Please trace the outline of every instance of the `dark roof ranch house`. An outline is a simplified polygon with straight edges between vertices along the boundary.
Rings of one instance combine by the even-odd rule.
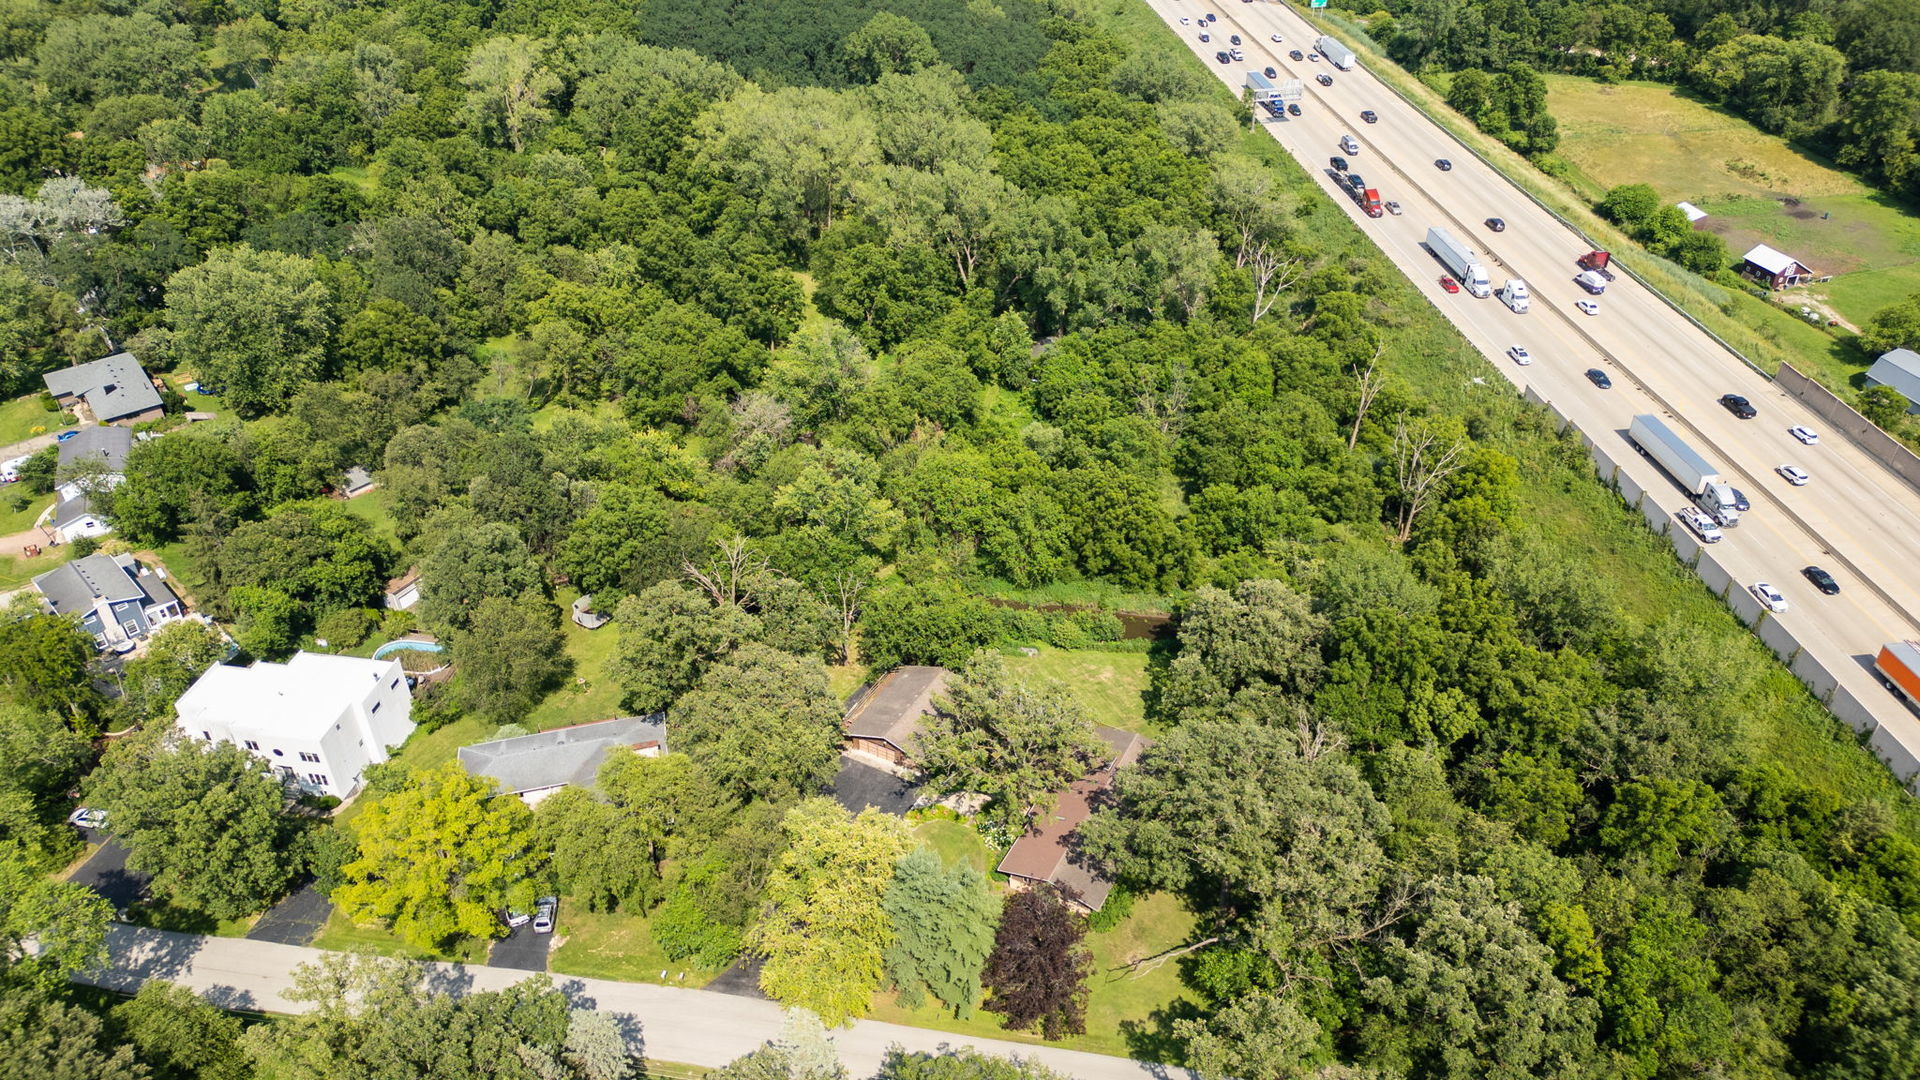
[[[75,408],[78,402],[101,424],[129,424],[160,418],[163,410],[161,395],[137,359],[130,353],[120,352],[98,360],[45,374],[43,378],[49,392],[63,408]]]
[[[1059,794],[1052,809],[1031,819],[1027,830],[1012,846],[996,869],[1007,875],[1013,888],[1031,887],[1046,881],[1067,890],[1075,905],[1087,914],[1100,910],[1114,886],[1078,849],[1075,830],[1090,817],[1100,798],[1109,790],[1118,771],[1132,765],[1149,743],[1141,735],[1101,725],[1096,730],[1109,749],[1106,761]]]
[[[924,717],[934,712],[933,698],[945,690],[947,669],[930,666],[903,666],[885,674],[853,703],[844,722],[847,750],[869,754],[901,767],[911,767],[919,752],[918,739]]]

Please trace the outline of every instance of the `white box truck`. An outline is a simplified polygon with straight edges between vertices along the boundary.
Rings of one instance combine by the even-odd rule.
[[[1629,436],[1639,450],[1660,465],[1687,493],[1698,507],[1710,515],[1724,528],[1737,525],[1740,516],[1732,489],[1719,476],[1716,468],[1671,431],[1659,418],[1649,414],[1639,414],[1630,419]]]
[[[1343,71],[1352,71],[1355,65],[1354,53],[1330,36],[1323,35],[1316,41],[1316,48],[1332,65]]]
[[[1500,299],[1515,313],[1526,313],[1530,306],[1530,293],[1523,279],[1508,279],[1498,294]]]
[[[1427,237],[1427,247],[1470,294],[1482,298],[1490,296],[1492,291],[1490,280],[1485,269],[1474,252],[1456,239],[1444,228],[1430,227]]]

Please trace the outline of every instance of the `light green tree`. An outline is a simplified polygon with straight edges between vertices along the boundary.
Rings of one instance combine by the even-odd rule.
[[[454,639],[453,653],[458,672],[456,688],[460,701],[474,714],[501,723],[525,717],[572,667],[554,607],[537,598],[494,596],[481,600],[471,616],[471,625]]]
[[[552,117],[545,104],[563,85],[562,79],[546,64],[550,42],[521,35],[493,37],[473,47],[462,80],[468,88],[466,115],[486,136],[502,137],[512,151],[518,154]]]
[[[871,83],[889,74],[915,71],[938,61],[939,55],[927,31],[912,20],[887,11],[880,11],[841,42],[841,50],[849,75],[857,81]]]
[[[456,936],[491,937],[505,933],[497,911],[508,906],[527,908],[545,879],[543,860],[532,844],[532,812],[516,798],[494,798],[493,782],[472,776],[451,760],[437,769],[413,771],[399,789],[374,800],[354,824],[360,856],[341,869],[345,883],[331,897],[345,916],[359,923],[381,922],[417,949],[437,949]]]
[[[695,687],[708,669],[733,653],[743,643],[758,638],[759,624],[735,603],[717,604],[683,581],[662,582],[622,601],[614,612],[619,641],[609,671],[623,689],[625,703],[644,714],[665,709]]]
[[[871,808],[854,817],[829,798],[813,798],[797,804],[781,821],[791,847],[780,856],[766,889],[766,912],[750,934],[749,946],[766,957],[760,980],[761,988],[778,1001],[810,1009],[831,1027],[865,1013],[885,974],[884,952],[893,939],[883,897],[893,879],[895,865],[912,845],[902,821]]]

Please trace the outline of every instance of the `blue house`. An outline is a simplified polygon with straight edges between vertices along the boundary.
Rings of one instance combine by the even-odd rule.
[[[33,580],[51,613],[79,615],[82,628],[93,637],[99,648],[126,651],[161,625],[184,616],[183,605],[162,576],[127,555],[92,554],[36,576]]]

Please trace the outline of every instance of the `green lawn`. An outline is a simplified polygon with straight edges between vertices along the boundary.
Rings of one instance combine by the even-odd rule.
[[[550,955],[550,970],[560,974],[699,988],[710,982],[720,971],[668,959],[651,936],[646,918],[624,914],[595,914],[563,903],[555,932],[564,939]]]
[[[1171,895],[1157,894],[1140,899],[1127,919],[1106,933],[1087,936],[1094,962],[1087,1008],[1087,1033],[1049,1044],[1098,1053],[1139,1057],[1178,1064],[1179,1048],[1166,1034],[1172,1017],[1187,1014],[1191,1006],[1180,983],[1177,965],[1169,962],[1141,976],[1131,975],[1124,965],[1189,942],[1197,920]],[[903,1009],[888,992],[877,995],[869,1018],[967,1035],[1006,1039],[1037,1044],[1047,1042],[1036,1034],[1006,1031],[996,1014],[980,1011],[965,1019],[956,1019],[932,1000],[913,1010]]]
[[[990,864],[997,864],[1000,854],[989,849],[976,830],[960,821],[941,819],[923,821],[914,827],[914,836],[922,845],[930,848],[950,867],[967,864],[984,873],[990,868]]]
[[[398,544],[395,525],[391,511],[391,493],[386,487],[377,487],[371,492],[345,501],[344,506],[350,512],[367,520],[375,532]]]
[[[44,548],[42,554],[36,557],[12,556],[0,555],[0,592],[27,586],[34,576],[52,569],[69,560],[73,551],[71,545],[61,545],[56,547]]]
[[[39,395],[31,395],[0,403],[0,447],[4,447],[42,433],[69,426],[72,422],[70,414],[46,411],[41,405]]]
[[[579,627],[567,617],[570,603],[578,594],[578,590],[561,590],[556,600],[561,612],[566,652],[574,661],[573,673],[520,723],[530,729],[539,730],[613,718],[626,714],[620,704],[621,692],[606,670],[614,652],[619,632],[619,623],[612,623],[591,631]]]
[[[43,496],[29,495],[24,484],[15,484],[0,488],[0,536],[10,535],[24,531],[32,527],[41,513],[55,501],[56,496],[50,493]],[[24,504],[20,510],[13,509],[14,500],[23,500]]]
[[[487,942],[475,940],[461,940],[451,952],[441,953],[418,950],[403,942],[382,927],[357,927],[335,908],[311,945],[315,948],[339,951],[364,951],[386,956],[476,964],[485,962]]]
[[[1005,658],[1010,670],[1025,677],[1054,682],[1065,689],[1094,722],[1131,731],[1151,732],[1145,714],[1145,694],[1148,688],[1147,655],[1139,652],[1065,651],[1043,646],[1036,657],[1012,656]]]
[[[864,665],[855,663],[847,665],[829,664],[827,671],[829,690],[837,700],[843,701],[867,681],[870,670]]]

